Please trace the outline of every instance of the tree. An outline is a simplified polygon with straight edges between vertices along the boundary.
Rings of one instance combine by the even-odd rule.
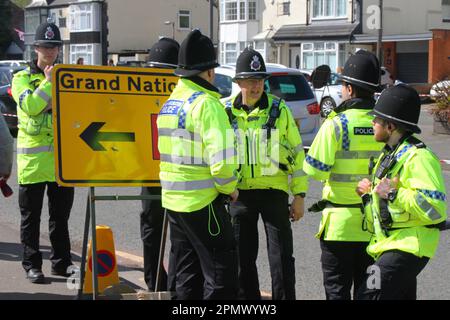
[[[32,2],[32,0],[11,0],[11,2],[12,2],[16,5],[21,8],[24,8]]]
[[[0,59],[5,57],[5,53],[12,39],[11,32],[11,8],[9,0],[0,0]]]

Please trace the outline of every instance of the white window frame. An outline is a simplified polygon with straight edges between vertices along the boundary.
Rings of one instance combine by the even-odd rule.
[[[89,3],[82,3],[78,4],[72,4],[70,7],[70,21],[71,31],[92,31],[94,27],[94,18],[93,5]],[[83,21],[82,17],[84,17],[87,25],[85,26],[82,25],[84,21]]]
[[[257,0],[220,0],[220,22],[227,22],[248,21],[252,21],[257,20],[258,6]],[[234,4],[235,8],[236,15],[234,18],[234,11],[233,13],[233,17],[232,19],[226,9],[228,4]]]
[[[247,0],[247,19],[250,21],[258,20],[257,14],[258,12],[258,4],[256,0]],[[250,12],[251,8],[253,10],[254,8],[254,12],[251,13],[254,14],[254,18],[251,14]],[[250,4],[253,3],[254,5],[254,7],[250,8]]]
[[[311,9],[311,19],[314,20],[319,20],[340,19],[345,19],[347,18],[348,10],[348,5],[347,0],[312,0]],[[344,1],[345,5],[345,9],[343,14],[338,16],[337,12],[338,8],[337,3],[337,1]],[[330,3],[332,7],[331,12],[332,10],[332,14],[328,15],[324,15],[325,5],[326,3]],[[319,14],[315,16],[314,13],[314,8],[316,3],[319,3],[321,9]]]
[[[78,58],[82,57],[83,59],[84,57],[84,64],[87,65],[93,65],[94,63],[94,44],[71,44],[70,47],[70,62],[71,64],[75,64]]]
[[[178,30],[191,30],[191,11],[186,9],[182,9],[178,11],[177,19],[178,23]],[[180,18],[182,17],[188,17],[189,22],[189,26],[187,27],[181,27],[181,23]]]
[[[336,72],[335,68],[336,69],[339,65],[339,60],[340,52],[342,54],[340,44],[339,42],[326,41],[322,42],[305,42],[301,44],[301,69],[313,69],[317,67],[316,62],[316,54],[321,53],[325,56],[329,53],[334,53],[335,57],[335,65],[330,67],[332,72]],[[306,66],[305,61],[305,53],[313,53],[313,59],[314,63],[313,68]],[[316,49],[315,47],[323,43],[323,49]],[[331,43],[334,47],[334,49],[327,49],[327,45],[331,45]]]

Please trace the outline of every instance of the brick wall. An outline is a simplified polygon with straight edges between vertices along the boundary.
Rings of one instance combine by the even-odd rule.
[[[447,77],[450,77],[450,30],[433,29],[433,39],[429,41],[429,67],[428,82],[434,83],[439,81]]]

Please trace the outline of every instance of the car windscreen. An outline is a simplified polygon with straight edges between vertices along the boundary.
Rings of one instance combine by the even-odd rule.
[[[0,87],[10,85],[11,80],[11,76],[9,71],[7,70],[0,70]]]
[[[214,85],[217,89],[218,88],[220,95],[221,93],[221,98],[224,98],[230,96],[232,92],[232,77],[217,73],[215,75]]]
[[[284,75],[273,75],[265,81],[265,92],[273,94],[287,101],[302,100],[313,99],[314,95],[310,87],[305,79],[302,75],[291,75],[288,74]]]

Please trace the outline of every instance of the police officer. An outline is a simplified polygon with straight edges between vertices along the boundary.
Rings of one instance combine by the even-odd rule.
[[[19,190],[19,205],[21,213],[21,241],[24,249],[22,264],[30,281],[34,283],[43,283],[45,279],[42,270],[42,256],[39,250],[40,219],[45,189],[47,190],[49,213],[49,232],[52,249],[50,256],[52,267],[51,271],[52,275],[70,276],[69,267],[73,269],[70,248],[70,243],[68,227],[68,221],[74,198],[74,189],[70,187],[60,187],[55,181],[55,171],[53,147],[52,103],[51,99],[52,87],[52,70],[59,53],[59,49],[62,44],[59,28],[53,23],[49,22],[39,25],[36,31],[34,46],[37,56],[37,60],[32,61],[29,67],[15,75],[12,82],[12,93],[18,107],[17,112],[18,116],[17,159]]]
[[[420,113],[420,98],[415,90],[405,85],[398,85],[383,91],[372,112],[374,136],[376,141],[385,143],[383,153],[377,161],[371,181],[365,178],[358,184],[357,193],[363,196],[365,206],[365,227],[374,234],[367,249],[368,253],[377,261],[371,268],[372,273],[359,291],[358,298],[382,300],[389,299],[416,299],[417,283],[416,278],[433,256],[438,246],[440,223],[445,222],[447,205],[445,186],[439,161],[435,154],[413,135],[422,132],[417,125]]]
[[[351,299],[351,287],[354,286],[354,295],[365,277],[366,269],[373,261],[365,251],[371,234],[361,229],[362,219],[361,209],[362,205],[360,197],[355,191],[358,181],[369,176],[369,159],[378,157],[381,151],[382,144],[373,141],[372,119],[366,113],[373,109],[375,102],[372,94],[379,88],[380,72],[379,62],[374,54],[361,50],[348,59],[341,74],[343,103],[330,113],[322,125],[309,150],[304,163],[304,171],[314,179],[325,181],[321,200],[307,210],[317,212],[322,211],[322,218],[316,237],[320,239],[323,280],[327,300]]]
[[[163,225],[164,209],[161,204],[161,200],[142,200],[142,210],[140,216],[141,238],[143,242],[144,272],[144,278],[148,288],[151,292],[156,290],[156,280],[158,265],[159,250],[161,242],[161,238]],[[160,39],[154,44],[150,50],[149,56],[148,67],[158,68],[175,69],[177,65],[179,46],[178,42],[170,38],[165,37]],[[141,195],[161,195],[161,187],[143,187]],[[167,272],[162,267],[160,281],[158,288],[162,291],[167,291]]]
[[[227,139],[227,130],[232,131],[225,112],[219,100],[220,95],[216,87],[212,85],[215,75],[214,68],[218,66],[212,41],[198,30],[193,30],[181,44],[178,60],[178,68],[174,71],[180,78],[168,101],[164,104],[157,119],[158,131],[158,146],[160,154],[160,178],[162,189],[162,206],[167,209],[170,226],[171,256],[169,271],[174,270],[176,282],[176,299],[234,299],[237,293],[237,252],[230,219],[224,204],[225,197],[230,197],[234,202],[239,194],[236,189],[237,179],[235,173],[237,167],[236,152],[232,139]]]
[[[301,137],[290,110],[282,99],[264,91],[264,82],[268,75],[263,58],[260,53],[252,49],[246,48],[237,59],[235,80],[242,91],[236,96],[225,101],[226,110],[237,136],[240,163],[239,200],[231,206],[231,213],[239,250],[239,269],[240,299],[261,300],[256,262],[258,251],[258,231],[257,224],[260,213],[264,223],[268,246],[268,253],[272,283],[272,298],[276,300],[295,300],[295,270],[293,252],[293,242],[290,218],[297,222],[304,214],[304,199],[307,188],[307,176],[302,170],[304,152]],[[295,195],[289,211],[288,207],[289,190]],[[291,182],[287,180],[291,175]]]

